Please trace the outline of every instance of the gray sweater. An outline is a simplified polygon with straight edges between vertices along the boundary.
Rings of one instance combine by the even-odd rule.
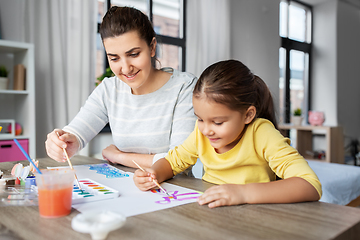
[[[117,148],[123,152],[127,152],[149,154],[155,154],[153,162],[166,155],[169,150],[182,143],[194,129],[196,118],[193,112],[192,101],[192,92],[197,80],[196,77],[190,74],[173,70],[173,74],[167,83],[155,92],[143,95],[132,95],[130,87],[116,77],[105,78],[100,85],[96,87],[74,119],[63,130],[74,134],[77,138],[80,144],[80,150],[94,137],[99,133],[108,122],[111,129],[113,141]]]

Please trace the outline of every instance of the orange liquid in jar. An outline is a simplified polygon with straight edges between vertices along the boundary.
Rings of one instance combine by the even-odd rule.
[[[71,211],[72,197],[72,193],[73,187],[67,187],[69,188],[57,189],[38,189],[38,194],[39,212],[42,217],[50,218],[54,218],[68,215]]]

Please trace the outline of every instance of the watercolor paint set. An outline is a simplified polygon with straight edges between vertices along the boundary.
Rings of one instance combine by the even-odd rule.
[[[87,178],[83,178],[85,179],[79,179],[79,183],[81,187],[81,191],[77,184],[78,183],[74,183],[72,199],[72,204],[76,204],[95,201],[103,200],[107,199],[116,198],[120,196],[119,191],[116,190],[92,180]]]

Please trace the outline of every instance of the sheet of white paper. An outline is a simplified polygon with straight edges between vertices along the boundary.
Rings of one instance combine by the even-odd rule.
[[[162,183],[161,186],[168,191],[170,197],[158,189],[145,192],[138,189],[133,182],[133,173],[123,171],[105,163],[103,164],[82,165],[74,166],[77,176],[80,181],[83,178],[88,178],[116,190],[120,192],[120,196],[117,198],[78,204],[74,204],[73,207],[79,211],[84,212],[90,210],[109,210],[118,212],[128,217],[136,215],[155,211],[173,207],[193,202],[201,195],[201,193],[190,189],[167,183]]]

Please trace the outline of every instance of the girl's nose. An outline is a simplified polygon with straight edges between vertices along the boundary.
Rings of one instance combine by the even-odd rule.
[[[206,125],[203,130],[203,134],[207,136],[210,136],[214,134],[214,133],[211,128],[210,126]]]

